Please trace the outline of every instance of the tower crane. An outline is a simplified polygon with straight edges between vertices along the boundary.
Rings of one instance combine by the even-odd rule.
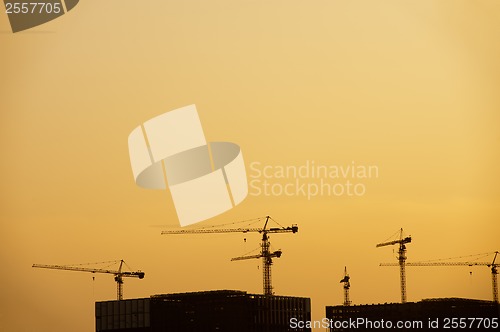
[[[500,265],[496,260],[497,256],[499,252],[496,250],[492,263],[472,261],[468,262],[410,262],[405,264],[408,266],[486,266],[491,268],[492,284],[493,301],[497,303],[499,302],[498,293],[498,283],[497,281],[498,269],[497,269]],[[395,266],[398,264],[392,263],[381,263],[380,266]]]
[[[350,278],[348,274],[347,275],[347,270],[345,266],[344,275],[344,277],[341,281],[340,279],[340,283],[343,283],[344,295],[344,306],[348,306],[352,303],[351,302],[349,298]]]
[[[53,265],[37,264],[33,264],[32,267],[37,268],[41,268],[61,270],[75,271],[95,273],[100,273],[115,274],[115,281],[117,284],[117,300],[123,300],[123,277],[135,277],[140,279],[144,279],[145,273],[141,271],[131,272],[126,271],[122,271],[123,264],[127,265],[126,264],[123,259],[118,261],[106,262],[103,263],[120,263],[118,270],[103,269],[95,268],[87,268],[78,266],[64,265]]]
[[[273,295],[272,287],[271,272],[271,267],[273,263],[273,258],[281,258],[282,251],[280,250],[272,252],[269,251],[269,245],[270,245],[269,241],[262,240],[261,247],[261,253],[257,255],[243,256],[232,258],[231,261],[234,261],[258,258],[262,258],[263,266],[263,289],[264,295]]]
[[[407,300],[406,287],[406,283],[405,262],[407,258],[406,255],[406,248],[405,244],[411,242],[411,236],[403,237],[403,230],[401,227],[399,239],[387,242],[380,243],[375,246],[380,247],[391,245],[399,244],[398,257],[399,264],[400,270],[400,276],[401,298],[401,302],[405,304]]]
[[[257,232],[262,234],[261,247],[261,252],[259,255],[235,257],[230,261],[235,261],[256,258],[262,258],[263,272],[263,294],[268,296],[273,295],[273,290],[271,278],[271,267],[273,263],[273,258],[279,258],[282,254],[281,250],[271,252],[270,249],[269,234],[274,233],[298,233],[298,226],[294,224],[288,227],[279,227],[267,228],[270,217],[267,215],[265,222],[264,227],[260,228],[237,228],[215,229],[200,229],[184,230],[162,231],[161,235],[182,234],[203,234],[226,233],[234,233],[238,232],[243,233]]]

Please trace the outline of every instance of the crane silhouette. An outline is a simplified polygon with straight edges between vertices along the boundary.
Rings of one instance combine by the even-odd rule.
[[[343,283],[344,295],[344,306],[350,306],[351,302],[349,298],[350,280],[350,278],[347,272],[347,268],[345,266],[344,273],[344,277],[341,281],[340,279],[340,283]]]
[[[182,230],[162,231],[161,235],[190,234],[205,234],[228,233],[245,233],[256,232],[262,234],[261,247],[261,251],[259,255],[243,256],[233,258],[232,261],[236,261],[249,259],[262,258],[263,272],[263,295],[273,295],[273,290],[271,276],[271,267],[273,263],[273,258],[278,258],[282,255],[282,250],[271,252],[270,249],[269,234],[284,233],[298,233],[298,226],[294,224],[288,227],[277,227],[267,228],[270,217],[268,215],[265,220],[265,225],[261,228],[244,228],[200,229]]]
[[[411,242],[411,236],[403,237],[403,230],[401,227],[400,231],[399,239],[387,242],[380,243],[375,246],[380,247],[391,245],[399,244],[398,257],[399,264],[400,270],[400,277],[401,299],[401,303],[406,303],[407,299],[406,285],[406,281],[405,262],[407,258],[406,255],[406,248],[405,244]]]
[[[145,273],[141,271],[131,272],[122,270],[123,265],[126,264],[123,259],[118,261],[104,262],[105,263],[119,263],[119,266],[117,270],[106,269],[96,268],[87,268],[79,266],[63,265],[57,265],[35,264],[32,265],[33,268],[40,268],[60,270],[74,271],[95,273],[99,273],[114,274],[117,285],[117,300],[123,300],[123,277],[133,277],[143,279],[145,275]],[[93,264],[99,264],[98,262]]]
[[[493,301],[497,303],[499,302],[498,297],[498,284],[497,280],[498,270],[499,263],[496,263],[496,259],[499,251],[496,251],[491,263],[487,262],[468,261],[464,262],[410,262],[406,263],[406,266],[467,266],[486,266],[491,268],[492,285]],[[380,266],[396,266],[396,263],[381,263]]]

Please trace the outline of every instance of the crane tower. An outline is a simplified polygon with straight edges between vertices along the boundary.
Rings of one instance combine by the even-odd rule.
[[[498,293],[498,283],[497,281],[498,269],[497,269],[500,264],[496,262],[497,254],[498,256],[498,251],[495,251],[492,263],[486,262],[469,261],[463,262],[410,262],[406,263],[406,266],[486,266],[491,268],[492,286],[493,301],[497,303],[499,302]],[[396,266],[396,263],[381,263],[380,266]]]
[[[276,227],[268,228],[268,223],[271,218],[267,215],[265,222],[264,227],[260,228],[231,228],[213,229],[209,228],[166,231],[162,231],[161,235],[184,234],[205,234],[228,233],[236,233],[238,232],[243,233],[256,232],[262,234],[261,247],[261,253],[257,255],[236,257],[230,260],[235,261],[256,258],[262,258],[263,270],[263,295],[273,295],[273,290],[271,276],[271,267],[273,263],[273,258],[279,258],[282,253],[280,250],[272,252],[270,250],[269,234],[274,233],[298,233],[298,226],[294,224],[288,227]]]
[[[344,306],[350,306],[351,302],[349,298],[350,280],[350,278],[348,274],[347,275],[347,270],[345,266],[344,275],[344,277],[341,281],[340,279],[340,283],[343,283],[344,295]]]
[[[123,277],[135,277],[140,279],[144,279],[145,273],[141,271],[132,272],[124,271],[122,270],[123,264],[126,264],[123,259],[119,261],[105,262],[103,263],[120,263],[118,270],[103,269],[93,268],[87,268],[79,266],[63,265],[56,265],[34,264],[31,266],[34,268],[41,268],[61,270],[75,271],[95,273],[100,273],[115,274],[115,281],[117,284],[117,300],[123,300]]]
[[[405,262],[407,258],[406,255],[406,248],[405,244],[411,242],[411,236],[403,237],[403,230],[401,227],[400,231],[399,239],[387,242],[380,243],[375,246],[380,247],[391,245],[399,244],[398,257],[398,262],[400,269],[400,277],[401,299],[401,303],[406,303],[407,299],[406,288],[406,283]]]

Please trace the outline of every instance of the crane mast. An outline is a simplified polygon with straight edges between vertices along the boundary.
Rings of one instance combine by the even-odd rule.
[[[131,272],[126,271],[122,271],[123,264],[125,263],[123,260],[118,261],[120,264],[118,270],[103,269],[95,268],[87,268],[75,266],[63,265],[57,265],[35,264],[32,265],[33,268],[40,268],[60,270],[74,271],[96,273],[100,273],[113,274],[115,275],[114,279],[117,284],[117,300],[123,300],[123,277],[135,277],[140,279],[144,279],[145,273],[141,271]]]
[[[226,233],[242,233],[257,232],[262,234],[261,247],[261,253],[258,255],[236,257],[231,259],[231,261],[236,261],[249,259],[262,258],[263,280],[263,294],[269,296],[274,295],[273,291],[271,273],[271,267],[273,263],[273,258],[278,258],[282,255],[282,250],[271,252],[270,250],[269,233],[298,233],[298,225],[293,225],[289,227],[283,227],[267,228],[270,217],[268,215],[263,228],[239,228],[217,229],[204,229],[184,230],[162,231],[161,235],[184,234],[203,234]]]
[[[400,232],[400,238],[397,240],[386,242],[380,243],[375,246],[380,247],[391,245],[399,244],[398,257],[399,264],[400,270],[400,277],[401,299],[402,304],[407,302],[406,285],[406,279],[405,262],[407,258],[406,255],[406,248],[405,244],[411,242],[411,236],[403,238],[403,230],[401,227]]]
[[[282,251],[280,250],[272,252],[269,251],[270,245],[269,238],[264,231],[261,246],[261,252],[259,255],[243,256],[232,258],[231,261],[243,260],[257,258],[262,258],[263,274],[263,295],[274,295],[273,291],[271,273],[271,267],[273,263],[273,258],[277,258],[281,257]]]
[[[492,284],[493,301],[497,303],[499,302],[498,295],[498,285],[497,281],[498,269],[499,264],[495,262],[499,251],[496,251],[492,262],[491,263],[487,262],[479,262],[475,261],[465,262],[412,262],[406,263],[406,266],[486,266],[491,268]],[[395,266],[398,264],[392,263],[381,263],[380,266]]]
[[[497,279],[498,271],[497,269],[498,265],[499,264],[495,263],[498,253],[496,250],[494,258],[491,264],[492,282],[493,301],[496,303],[499,303],[498,292],[498,284]]]
[[[343,283],[344,295],[344,300],[343,305],[346,306],[350,306],[351,302],[349,296],[350,282],[350,278],[348,274],[347,275],[347,270],[345,266],[344,275],[344,277],[341,281],[340,279],[340,283]]]

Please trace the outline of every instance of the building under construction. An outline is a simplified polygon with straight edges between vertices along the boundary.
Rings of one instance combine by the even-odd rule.
[[[206,331],[255,332],[312,331],[309,329],[290,329],[290,318],[306,321],[311,320],[311,304],[309,298],[282,296],[271,296],[248,294],[242,291],[222,290],[201,292],[155,295],[148,298],[113,301],[96,302],[95,312],[96,324],[96,331],[131,332],[202,332]]]
[[[345,306],[326,306],[326,317],[329,321],[329,331],[360,331],[387,329],[399,329],[425,331],[434,331],[444,329],[455,329],[496,330],[500,323],[500,309],[498,303],[491,301],[454,298],[445,298],[441,299],[428,299],[417,302]]]

